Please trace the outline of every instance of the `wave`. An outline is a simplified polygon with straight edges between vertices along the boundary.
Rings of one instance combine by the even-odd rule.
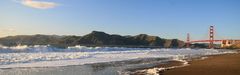
[[[136,50],[146,50],[151,48],[133,48],[117,47],[89,47],[77,45],[75,46],[70,46],[66,48],[59,48],[49,45],[39,45],[29,46],[25,45],[11,46],[13,47],[1,46],[0,44],[0,53],[29,53],[44,52],[87,52],[102,51],[121,51]]]
[[[86,64],[99,63],[117,61],[121,61],[137,59],[148,58],[166,58],[170,60],[180,60],[185,59],[188,57],[207,55],[214,55],[218,54],[229,53],[230,52],[216,50],[214,49],[160,49],[140,48],[134,48],[114,47],[95,47],[75,46],[69,47],[65,49],[56,48],[48,45],[45,46],[41,45],[37,45],[33,46],[25,46],[7,47],[1,46],[0,49],[0,68],[6,68],[27,67],[54,67],[59,66],[78,65],[82,65]]]

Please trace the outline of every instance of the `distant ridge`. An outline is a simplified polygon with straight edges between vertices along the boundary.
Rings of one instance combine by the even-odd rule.
[[[64,47],[77,45],[90,46],[121,46],[126,47],[124,46],[133,47],[151,47],[170,48],[179,48],[184,47],[185,43],[183,41],[176,39],[167,39],[161,38],[157,36],[152,36],[145,34],[141,34],[134,36],[124,36],[113,34],[115,35],[108,34],[104,32],[98,31],[92,31],[92,32],[86,35],[82,36],[67,36],[49,35],[43,35],[39,34],[35,35],[23,35],[11,36],[0,38],[0,44],[7,46],[15,46],[20,44],[23,45],[51,45],[60,47]]]

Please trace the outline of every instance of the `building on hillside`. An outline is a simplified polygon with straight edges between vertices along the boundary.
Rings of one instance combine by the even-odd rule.
[[[221,47],[228,47],[234,44],[239,43],[240,43],[240,40],[222,40],[221,45]]]

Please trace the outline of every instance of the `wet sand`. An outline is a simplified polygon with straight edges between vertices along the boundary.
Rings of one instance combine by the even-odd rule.
[[[176,61],[170,61],[163,63],[150,67],[140,68],[136,68],[131,70],[127,70],[133,72],[128,75],[156,75],[158,73],[162,74],[163,72],[164,71],[159,71],[160,68],[172,67],[173,66],[178,66],[182,65],[182,62]]]
[[[172,69],[166,71],[165,70],[163,74],[160,75],[240,75],[240,53],[236,54],[226,54],[222,55],[210,56],[206,59],[202,60],[195,59],[195,60],[189,62],[190,64],[190,65],[185,67]]]

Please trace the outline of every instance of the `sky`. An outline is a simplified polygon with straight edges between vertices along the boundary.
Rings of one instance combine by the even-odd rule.
[[[208,39],[208,29],[210,25],[214,25],[216,32],[215,39],[240,39],[240,0],[0,0],[0,37],[10,36],[17,35],[28,35],[41,34],[54,35],[52,34],[61,35],[78,35],[80,36],[85,35],[93,31],[103,31],[112,34],[129,35],[146,34],[158,36],[163,38],[172,39],[178,39],[185,40],[187,33],[190,33],[191,39],[194,40],[204,39]]]

